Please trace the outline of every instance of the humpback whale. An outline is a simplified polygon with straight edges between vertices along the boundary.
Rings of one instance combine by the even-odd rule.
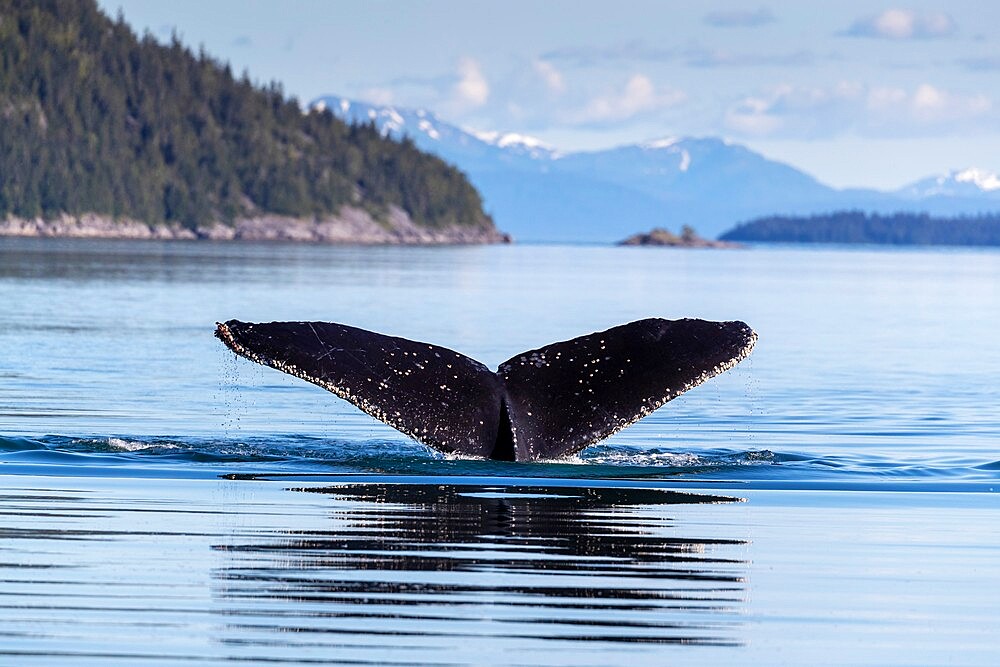
[[[652,319],[640,320],[524,352],[500,364],[496,373],[476,360],[446,348],[330,322],[285,322],[251,323],[232,320],[217,324],[216,336],[236,354],[319,385],[403,433],[439,451],[506,461],[535,461],[573,454],[632,424],[679,395],[737,364],[749,354],[758,336],[747,324],[738,321],[716,322],[697,319]]]

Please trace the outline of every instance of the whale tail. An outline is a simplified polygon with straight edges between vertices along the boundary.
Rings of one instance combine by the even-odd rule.
[[[521,353],[501,364],[495,373],[479,362],[447,348],[328,322],[290,322],[248,323],[232,320],[217,325],[216,336],[237,354],[321,386],[396,429],[437,450],[499,460],[527,461],[565,456],[600,441],[654,411],[668,401],[735,365],[750,353],[757,336],[744,322],[713,322],[695,319],[645,319]]]

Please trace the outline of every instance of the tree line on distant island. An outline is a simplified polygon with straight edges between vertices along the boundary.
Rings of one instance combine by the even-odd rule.
[[[929,245],[1000,246],[1000,213],[986,213],[975,216],[935,217],[925,213],[910,213],[902,212],[885,215],[853,210],[806,216],[768,216],[741,224],[720,236],[720,240],[740,242]]]
[[[195,55],[175,38],[163,45],[147,34],[139,40],[120,16],[115,22],[101,13],[93,0],[0,0],[0,220],[12,216],[27,218],[92,213],[188,227],[269,213],[298,217],[324,216],[348,203],[366,209],[378,219],[393,205],[403,208],[417,224],[435,228],[453,225],[492,226],[478,193],[459,170],[416,149],[411,142],[386,140],[372,125],[347,125],[326,111],[305,111],[276,84],[259,86],[203,53]]]

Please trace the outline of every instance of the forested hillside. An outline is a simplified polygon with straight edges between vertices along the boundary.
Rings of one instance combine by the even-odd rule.
[[[361,208],[380,220],[388,219],[391,205],[401,208],[419,226],[437,229],[454,226],[493,229],[478,194],[460,171],[404,142],[384,139],[372,125],[348,125],[324,111],[305,112],[275,84],[260,87],[204,53],[194,54],[176,39],[166,46],[148,35],[139,39],[120,17],[115,21],[102,14],[92,0],[0,0],[0,217],[34,218],[93,213],[159,224],[170,223],[191,229],[211,223],[233,224],[234,219],[264,214],[307,217],[335,214],[345,203]]]
[[[853,243],[915,245],[1000,245],[1000,214],[985,214],[977,216],[933,217],[926,214],[900,213],[889,215],[870,214],[860,211],[842,211],[806,217],[780,216],[765,217],[739,225],[720,237],[723,241],[805,243]]]

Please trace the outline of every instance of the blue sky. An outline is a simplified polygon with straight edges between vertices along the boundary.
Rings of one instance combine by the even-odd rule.
[[[259,81],[280,80],[287,92],[307,101],[328,94],[432,110],[450,122],[479,130],[513,131],[536,136],[563,150],[591,149],[667,136],[720,135],[791,163],[836,186],[895,187],[924,176],[973,165],[1000,172],[1000,3],[960,1],[912,2],[902,5],[865,2],[772,2],[520,1],[367,0],[363,2],[231,0],[98,0],[111,16],[121,8],[132,27],[167,39],[174,29],[186,44],[199,46]]]

